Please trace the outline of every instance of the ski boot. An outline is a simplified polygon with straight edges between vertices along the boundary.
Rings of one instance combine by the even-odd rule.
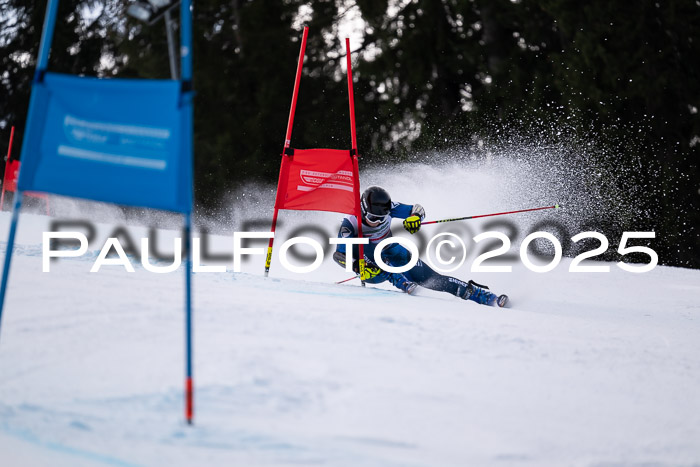
[[[392,284],[396,287],[408,294],[413,294],[416,290],[418,285],[416,283],[409,280],[401,274],[397,274],[395,273],[390,275],[389,279]]]
[[[407,281],[402,284],[400,288],[401,288],[408,294],[413,294],[416,290],[418,286],[415,282]]]
[[[507,304],[508,300],[507,294],[498,296],[488,290],[488,287],[474,282],[475,281],[470,280],[462,297],[463,299],[475,301],[477,303],[485,305],[503,307]]]
[[[414,282],[409,281],[405,281],[398,285],[398,288],[402,290],[408,294],[411,295],[415,292],[419,285]]]
[[[496,301],[496,305],[501,308],[506,306],[508,303],[509,299],[507,295],[503,294],[501,295],[499,295]]]

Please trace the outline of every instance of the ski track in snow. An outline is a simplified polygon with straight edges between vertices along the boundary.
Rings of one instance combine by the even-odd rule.
[[[612,265],[610,274],[569,274],[567,258],[551,273],[536,274],[515,263],[512,274],[471,274],[466,265],[454,275],[482,282],[511,295],[513,307],[505,310],[484,307],[425,289],[410,297],[385,286],[361,288],[354,281],[341,285],[331,283],[349,277],[328,258],[317,272],[303,276],[285,272],[275,258],[269,279],[262,277],[263,256],[245,262],[243,273],[199,273],[194,275],[195,426],[183,424],[184,340],[184,271],[153,275],[133,260],[136,272],[128,274],[119,266],[106,266],[97,274],[88,273],[99,251],[92,247],[84,257],[53,262],[50,273],[41,273],[41,234],[49,222],[42,216],[22,215],[0,336],[0,466],[318,465],[349,466],[579,465],[589,466],[688,465],[700,464],[700,271],[660,267],[647,274],[629,274]],[[212,237],[215,251],[225,251],[232,243],[229,237]],[[0,213],[0,236],[6,240],[10,214]]]

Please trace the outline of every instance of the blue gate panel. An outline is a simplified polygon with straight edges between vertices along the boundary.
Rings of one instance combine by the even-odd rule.
[[[27,129],[21,160],[22,164],[18,186],[20,190],[40,191],[119,204],[183,212],[190,212],[192,204],[190,134],[187,107],[182,100],[179,81],[155,80],[102,79],[47,73],[42,82],[34,84]]]

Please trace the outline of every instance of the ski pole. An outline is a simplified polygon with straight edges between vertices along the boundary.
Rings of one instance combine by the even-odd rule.
[[[552,206],[543,207],[527,209],[505,212],[496,213],[480,215],[464,217],[422,222],[421,225],[440,223],[456,221],[487,217],[518,213],[524,212],[541,210],[550,209],[558,209],[562,207],[558,204]]]
[[[341,284],[360,277],[359,275],[356,275],[354,276],[334,283],[337,284]]]

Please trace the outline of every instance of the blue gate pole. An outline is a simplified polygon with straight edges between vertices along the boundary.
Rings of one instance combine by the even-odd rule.
[[[181,3],[181,9],[180,13],[181,21],[181,38],[180,42],[181,46],[181,80],[185,82],[191,82],[192,78],[192,23],[191,0],[183,0]]]
[[[15,194],[13,211],[6,252],[5,256],[2,276],[2,280],[0,284],[0,329],[1,331],[2,318],[2,314],[6,292],[10,267],[18,221],[22,198],[22,191],[16,191]]]
[[[185,268],[185,273],[186,291],[185,298],[186,318],[185,326],[186,348],[186,374],[185,397],[185,408],[186,422],[191,425],[193,421],[193,379],[192,356],[192,308],[191,304],[192,300],[191,286],[192,266],[191,229],[191,217],[190,213],[186,213],[184,231],[183,247],[186,251]]]
[[[183,128],[186,138],[186,145],[184,149],[188,154],[187,159],[190,165],[187,169],[188,174],[185,189],[189,192],[187,198],[191,203],[193,188],[192,184],[193,138],[192,83],[193,72],[192,67],[192,23],[191,0],[182,0],[180,12],[181,46],[181,101],[185,107],[183,111],[185,124]],[[186,422],[191,425],[193,421],[193,381],[192,342],[192,298],[191,287],[192,283],[191,212],[191,208],[185,215],[185,234],[184,243],[187,253],[187,257],[185,261],[186,287],[186,385],[185,395],[186,403]]]
[[[47,68],[50,49],[53,35],[59,0],[49,0],[47,7],[47,12],[45,18],[37,63],[37,67],[35,77],[35,81],[41,81],[41,79],[37,79]]]
[[[48,60],[57,13],[59,0],[49,0],[47,6],[47,10],[44,21],[37,63],[33,86],[43,81],[43,76],[48,64]],[[22,199],[23,193],[18,189],[15,193],[13,212],[8,239],[7,250],[5,256],[3,268],[2,280],[0,284],[0,330],[1,328],[2,314],[4,307],[4,302],[6,293],[11,262]],[[30,101],[30,114],[26,121],[30,121],[33,106]]]

